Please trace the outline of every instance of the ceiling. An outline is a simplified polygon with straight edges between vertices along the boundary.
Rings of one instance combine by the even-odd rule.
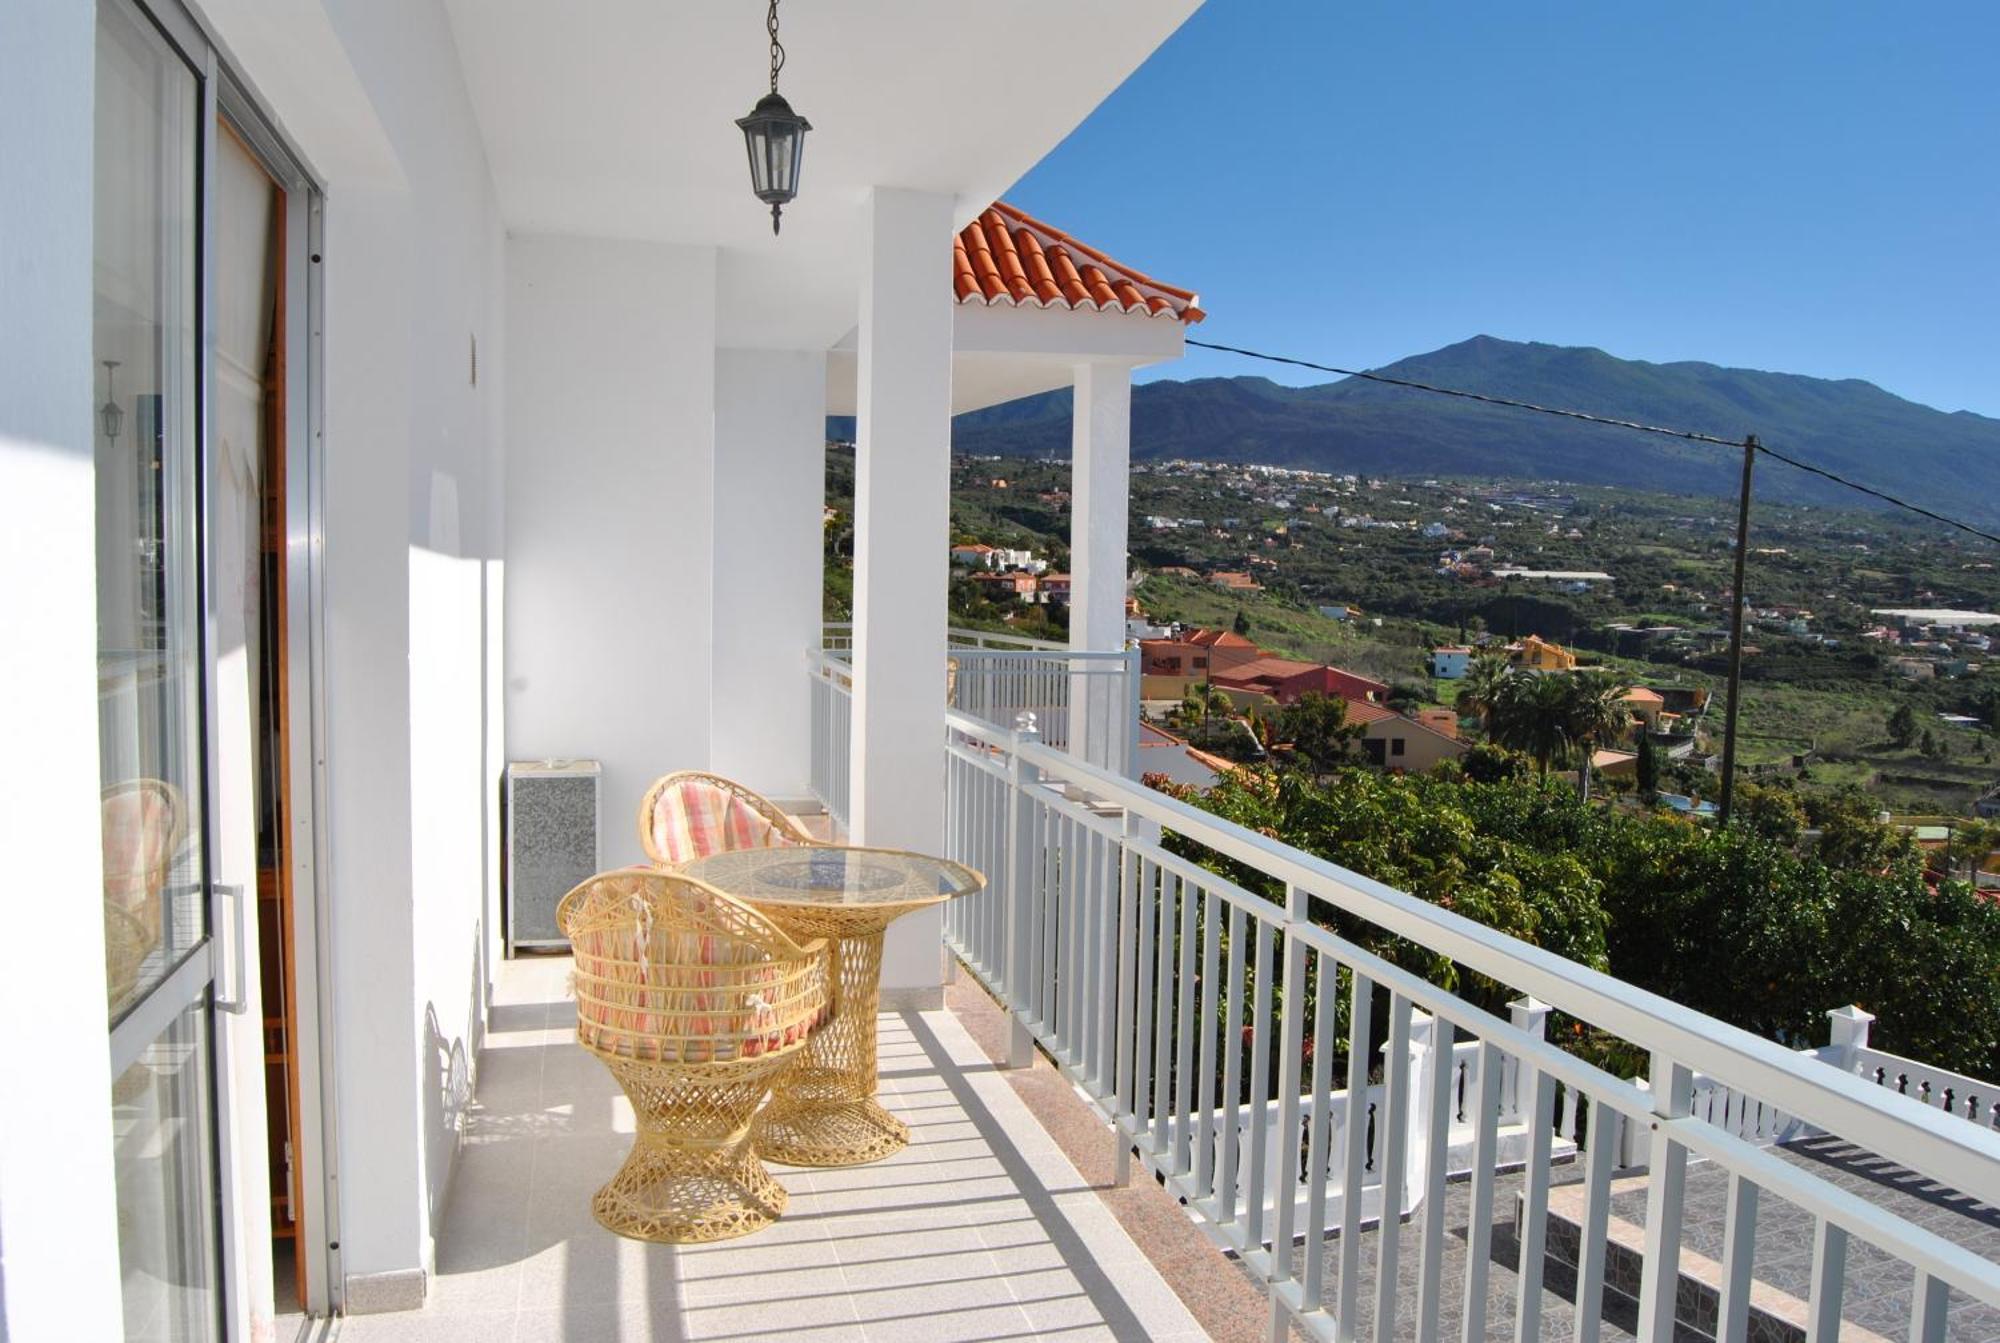
[[[785,210],[783,236],[771,237],[768,212],[750,193],[742,137],[733,124],[769,86],[764,5],[745,0],[445,0],[506,224],[511,233],[555,233],[716,246],[719,250],[718,344],[737,347],[825,348],[856,324],[868,192],[875,184],[949,193],[958,201],[954,228],[966,224],[1046,154],[1198,6],[1200,0],[1008,0],[1003,4],[937,0],[795,0],[780,11],[787,60],[780,89],[810,123],[799,198]],[[950,292],[950,238],[941,236],[935,260],[941,293]]]

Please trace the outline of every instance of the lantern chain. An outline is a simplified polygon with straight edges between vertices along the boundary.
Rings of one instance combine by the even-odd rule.
[[[780,72],[785,62],[785,52],[779,38],[778,0],[770,0],[767,16],[767,29],[770,39],[770,87],[773,94],[777,94]]]

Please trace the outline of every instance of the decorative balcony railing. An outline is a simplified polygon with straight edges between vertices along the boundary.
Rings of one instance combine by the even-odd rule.
[[[948,708],[974,715],[1001,729],[1032,720],[1044,745],[1072,753],[1102,768],[1136,778],[1140,679],[1137,651],[1077,652],[1053,643],[953,628],[943,662]],[[825,647],[807,654],[807,671],[812,697],[812,785],[816,796],[844,830],[849,822],[852,691],[856,676],[849,625],[828,624]]]
[[[958,711],[947,714],[947,852],[988,873],[988,889],[946,908],[947,943],[1014,1016],[1013,1063],[1039,1044],[1114,1127],[1122,1176],[1135,1157],[1268,1287],[1275,1337],[1292,1320],[1316,1337],[1351,1339],[1365,1300],[1377,1339],[1438,1337],[1447,1281],[1446,1182],[1464,1173],[1470,1207],[1455,1300],[1467,1339],[1485,1336],[1503,1168],[1515,1167],[1514,1337],[1539,1338],[1544,1310],[1561,1308],[1577,1340],[1600,1338],[1609,1264],[1620,1275],[1638,1253],[1637,1336],[1662,1343],[1675,1335],[1677,1302],[1698,1293],[1683,1272],[1684,1199],[1691,1160],[1721,1168],[1728,1180],[1725,1239],[1709,1297],[1713,1335],[1735,1341],[1766,1325],[1767,1285],[1751,1301],[1760,1194],[1811,1219],[1811,1266],[1798,1333],[1827,1340],[1841,1332],[1849,1246],[1872,1287],[1902,1266],[1909,1338],[1941,1341],[1953,1311],[2000,1306],[2000,1265],[1769,1148],[1777,1118],[1814,1127],[1989,1207],[2000,1207],[2000,1138],[1985,1124],[1946,1117],[1887,1085],[1726,1025],[1196,809],[1016,731]],[[1523,995],[1504,1018],[1322,926],[1333,912],[1456,964],[1460,977]],[[1649,1087],[1615,1076],[1542,1038],[1543,1017],[1552,1009],[1650,1056]],[[1556,1230],[1575,1280],[1558,1306],[1542,1290],[1551,1234],[1551,1167],[1565,1160],[1582,1174]],[[1614,1243],[1613,1174],[1645,1190],[1643,1246]],[[1214,861],[1284,893],[1278,902],[1210,869]],[[1384,1190],[1397,1190],[1411,1225],[1383,1216]]]

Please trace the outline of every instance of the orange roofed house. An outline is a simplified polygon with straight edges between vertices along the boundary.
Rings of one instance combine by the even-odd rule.
[[[1311,693],[1362,704],[1380,704],[1386,700],[1390,688],[1386,684],[1334,667],[1287,659],[1264,657],[1211,674],[1211,680],[1244,709],[1263,704],[1288,705]]]
[[[1509,644],[1505,650],[1510,664],[1529,670],[1563,672],[1574,670],[1577,665],[1576,654],[1561,646],[1544,640],[1536,635],[1531,635],[1516,643]]]
[[[1217,673],[1261,659],[1262,651],[1248,639],[1231,631],[1194,629],[1175,639],[1150,639],[1141,641],[1142,699],[1181,699],[1192,685],[1211,681]]]

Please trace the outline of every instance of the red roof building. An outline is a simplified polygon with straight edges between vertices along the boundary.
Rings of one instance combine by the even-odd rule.
[[[1204,319],[1196,293],[1161,283],[1003,202],[997,202],[953,239],[953,283],[957,303],[1123,312],[1175,320],[1191,325]]]

